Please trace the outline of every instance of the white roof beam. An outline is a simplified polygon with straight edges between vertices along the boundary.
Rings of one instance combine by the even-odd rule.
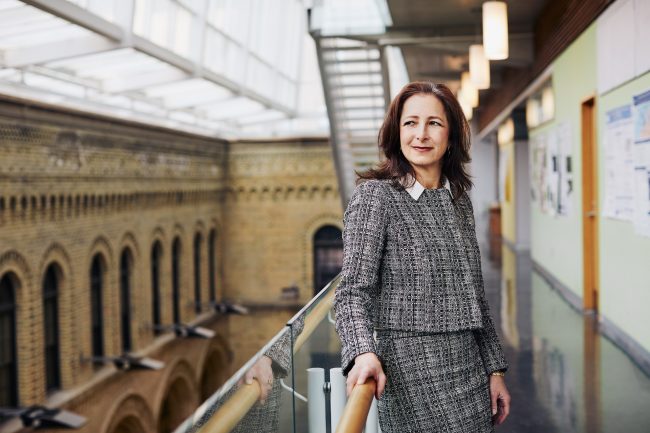
[[[195,108],[201,108],[201,106],[214,104],[231,98],[231,95],[226,96],[202,95],[198,94],[183,98],[181,97],[165,98],[165,106],[170,109],[184,109],[192,107]]]
[[[57,0],[23,0],[23,2],[53,15],[61,18],[116,41],[121,41],[125,38],[124,30],[120,27],[70,2]]]
[[[17,49],[7,50],[0,58],[1,67],[18,68],[71,58],[119,48],[119,44],[103,37],[91,36],[55,42]]]

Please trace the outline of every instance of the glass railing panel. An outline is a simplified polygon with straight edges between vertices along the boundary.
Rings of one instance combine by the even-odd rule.
[[[294,400],[295,408],[295,432],[309,432],[309,404],[314,405],[313,401],[308,402],[304,401],[303,396],[309,398],[308,379],[310,369],[323,369],[324,381],[329,382],[329,369],[340,367],[340,341],[335,331],[333,309],[334,293],[340,277],[337,277],[324,288],[317,296],[288,322],[293,335],[293,367],[295,390]],[[335,431],[329,425],[329,405],[325,403],[328,397],[328,393],[319,394],[317,398],[325,398],[324,404],[316,403],[324,408],[318,414],[318,419],[312,421],[322,426],[327,425],[327,431]]]
[[[312,367],[331,368],[340,365],[340,344],[335,332],[331,313],[336,285],[338,281],[338,276],[296,314],[286,325],[230,378],[187,419],[173,433],[215,433],[238,432],[245,433],[268,432],[307,432],[307,405],[305,401],[307,380],[307,369]]]
[[[293,431],[293,403],[291,393],[283,390],[283,385],[292,388],[292,372],[291,368],[292,356],[291,329],[287,326],[282,329],[258,352],[230,378],[187,419],[176,429],[174,433],[205,433],[289,431]]]

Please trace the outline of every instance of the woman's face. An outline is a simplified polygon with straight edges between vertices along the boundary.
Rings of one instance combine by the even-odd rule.
[[[428,170],[440,164],[448,146],[449,127],[446,116],[444,106],[438,98],[429,94],[415,94],[407,99],[404,104],[400,120],[400,144],[402,153],[413,167]]]

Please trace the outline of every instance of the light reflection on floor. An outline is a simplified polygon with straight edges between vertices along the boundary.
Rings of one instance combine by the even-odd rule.
[[[502,253],[503,261],[501,269],[485,264],[486,288],[495,318],[500,324],[511,368],[508,380],[514,400],[512,417],[498,432],[624,433],[650,433],[650,379],[618,347],[598,333],[596,322],[593,317],[584,316],[570,307],[554,289],[538,274],[532,271],[530,259],[526,254],[515,254],[505,246]]]

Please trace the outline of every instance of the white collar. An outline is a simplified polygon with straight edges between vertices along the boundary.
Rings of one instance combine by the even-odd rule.
[[[411,181],[413,178],[411,174],[407,174],[402,183],[405,187],[406,191],[410,194],[413,199],[417,201],[426,188],[420,183],[415,178],[413,185],[409,187],[406,187]],[[447,189],[451,193],[450,183],[445,176],[444,181],[443,188]]]

